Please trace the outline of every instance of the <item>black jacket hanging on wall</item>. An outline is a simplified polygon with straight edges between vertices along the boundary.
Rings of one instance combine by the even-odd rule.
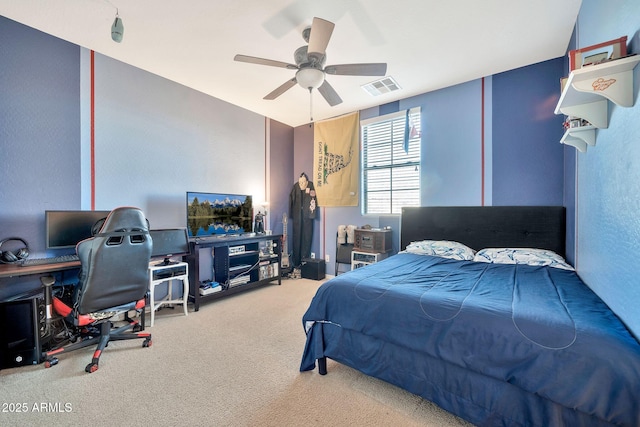
[[[292,246],[292,258],[294,268],[301,265],[302,259],[310,257],[311,245],[313,233],[313,221],[316,217],[317,207],[317,201],[316,194],[313,183],[309,181],[305,190],[301,189],[299,183],[295,183],[291,191],[289,198],[289,216],[293,219]]]

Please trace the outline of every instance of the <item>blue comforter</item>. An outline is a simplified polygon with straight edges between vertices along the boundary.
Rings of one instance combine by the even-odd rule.
[[[401,253],[381,262],[333,278],[320,287],[303,318],[307,339],[300,370],[309,370],[315,368],[315,360],[323,356],[322,325],[328,324],[442,360],[465,369],[506,382],[556,403],[614,424],[640,426],[640,345],[611,311],[572,271],[546,267],[478,263],[405,253]]]

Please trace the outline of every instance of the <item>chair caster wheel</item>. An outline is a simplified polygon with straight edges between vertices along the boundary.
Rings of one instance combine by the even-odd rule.
[[[98,367],[98,363],[92,362],[93,363],[89,363],[85,368],[85,371],[88,373],[92,373],[98,370],[99,366]]]
[[[45,360],[44,364],[45,368],[49,368],[58,364],[58,359],[54,357],[46,360]]]
[[[151,347],[152,345],[152,340],[148,339],[144,341],[143,340],[142,347]]]
[[[133,328],[132,331],[134,332],[138,332],[142,331],[142,328],[140,324],[136,324]]]

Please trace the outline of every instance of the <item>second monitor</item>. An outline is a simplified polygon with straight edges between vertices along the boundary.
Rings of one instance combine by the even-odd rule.
[[[47,249],[60,249],[75,248],[76,244],[81,241],[92,236],[92,229],[96,222],[107,217],[111,211],[85,210],[45,210],[46,246]]]
[[[184,256],[190,254],[190,249],[187,232],[186,228],[169,228],[167,229],[162,229],[150,230],[150,234],[153,242],[153,248],[151,256],[152,259],[163,258],[162,264],[169,265],[173,263],[170,258],[176,256]]]

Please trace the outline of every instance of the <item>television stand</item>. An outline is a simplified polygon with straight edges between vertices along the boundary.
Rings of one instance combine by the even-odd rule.
[[[191,239],[190,244],[191,248],[190,255],[184,257],[189,266],[189,298],[194,304],[194,310],[198,312],[201,302],[210,301],[275,282],[281,285],[281,235],[242,235],[238,236],[228,236],[223,239]]]

